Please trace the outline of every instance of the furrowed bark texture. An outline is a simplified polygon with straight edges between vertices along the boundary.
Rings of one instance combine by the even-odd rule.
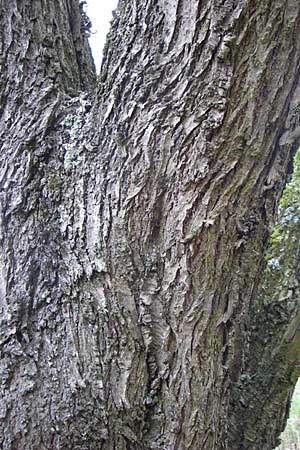
[[[267,263],[259,289],[256,302],[252,305],[249,347],[243,372],[236,386],[236,392],[232,398],[231,405],[236,412],[240,411],[240,419],[233,435],[242,433],[246,431],[248,440],[257,442],[260,438],[261,445],[273,435],[280,426],[283,428],[289,409],[295,381],[299,376],[299,326],[300,322],[299,309],[300,262],[299,245],[300,232],[299,215],[299,155],[296,155],[294,172],[292,180],[287,186],[280,204],[279,215],[266,256]],[[263,413],[256,417],[253,412],[259,409],[263,409]]]
[[[259,376],[250,384],[243,381],[255,373],[254,354],[262,354],[264,342],[253,339],[253,328],[261,313],[255,305],[257,287],[263,268],[263,255],[291,158],[300,135],[297,111],[299,101],[300,5],[294,0],[263,1],[231,0],[120,1],[108,39],[101,75],[93,95],[94,71],[80,19],[79,2],[74,0],[36,1],[3,0],[0,5],[1,37],[1,218],[1,359],[0,446],[5,450],[27,449],[208,450],[271,450],[284,421],[282,411],[294,380],[283,381],[271,377],[262,385]],[[258,400],[248,407],[244,397],[259,394],[263,402],[275,382],[281,397],[277,407],[262,408]],[[267,368],[272,361],[272,352],[264,356]],[[267,433],[268,419],[277,424]]]

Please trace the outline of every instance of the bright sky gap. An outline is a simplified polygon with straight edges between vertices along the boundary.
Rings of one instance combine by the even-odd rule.
[[[97,70],[97,73],[99,73],[101,64],[102,54],[103,48],[105,43],[106,37],[110,27],[110,22],[112,19],[112,12],[117,6],[118,0],[87,0],[87,13],[92,22],[92,32],[91,36],[89,40],[93,55]]]

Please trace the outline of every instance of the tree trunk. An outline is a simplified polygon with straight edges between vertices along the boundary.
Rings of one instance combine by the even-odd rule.
[[[263,270],[264,253],[293,153],[299,142],[300,3],[295,0],[205,0],[120,1],[107,42],[101,74],[97,84],[78,0],[2,0],[0,4],[1,46],[0,96],[1,182],[0,370],[1,388],[0,415],[0,445],[3,450],[43,450],[48,449],[113,450],[271,450],[284,423],[286,404],[295,381],[297,353],[300,345],[294,335],[272,340],[268,353],[264,340],[255,339],[260,330],[277,333],[272,320],[265,321],[257,304],[257,287]],[[259,355],[264,355],[260,370],[269,373],[262,382],[256,371]],[[276,408],[267,394],[276,391]],[[285,324],[286,331],[294,317],[291,313]]]

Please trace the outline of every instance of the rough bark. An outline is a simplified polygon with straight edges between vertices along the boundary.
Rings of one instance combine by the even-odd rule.
[[[236,393],[232,399],[231,406],[235,411],[239,410],[241,418],[237,425],[236,434],[245,434],[250,442],[255,440],[257,446],[263,447],[265,441],[271,440],[277,429],[284,426],[289,409],[295,381],[299,376],[299,352],[300,348],[299,333],[300,317],[299,313],[300,257],[299,251],[300,225],[299,217],[300,177],[299,150],[295,159],[292,179],[287,185],[280,203],[279,213],[266,256],[266,266],[255,303],[253,304],[251,316],[251,331],[246,363],[239,381],[236,385]],[[260,409],[264,409],[263,413],[257,416],[254,412]]]
[[[300,8],[298,1],[198,0],[121,1],[108,39],[101,75],[97,85],[84,31],[81,26],[78,0],[3,0],[0,4],[1,50],[0,96],[1,100],[1,275],[0,444],[3,450],[31,449],[173,450],[271,450],[282,425],[282,411],[294,380],[282,383],[275,376],[245,384],[245,374],[255,372],[254,359],[264,351],[264,341],[254,340],[253,325],[262,315],[255,306],[257,287],[263,268],[263,256],[292,155],[299,140],[297,110],[299,96]],[[281,395],[277,409],[254,402],[254,407],[241,405],[246,395],[263,398],[275,387]],[[272,365],[272,351],[264,355],[265,367]],[[267,430],[269,420],[274,420],[274,428]],[[273,327],[273,321],[266,321],[264,327]],[[275,370],[286,365],[285,357]],[[281,344],[274,340],[275,353]]]

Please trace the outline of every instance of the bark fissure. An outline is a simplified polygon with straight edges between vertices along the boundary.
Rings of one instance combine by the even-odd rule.
[[[3,449],[174,449],[271,449],[278,427],[263,441],[268,409],[249,410],[247,426],[241,421],[240,409],[231,405],[245,397],[243,380],[253,351],[261,355],[262,347],[252,350],[251,316],[267,240],[294,147],[300,137],[291,130],[291,117],[298,98],[299,45],[300,8],[293,0],[273,2],[171,0],[120,2],[113,21],[97,86],[77,0],[5,2],[0,6],[2,30],[1,109],[1,279],[1,361],[0,443]],[[254,384],[251,392],[258,392],[259,371]],[[265,394],[271,380],[261,388]],[[264,366],[271,373],[269,358]]]

